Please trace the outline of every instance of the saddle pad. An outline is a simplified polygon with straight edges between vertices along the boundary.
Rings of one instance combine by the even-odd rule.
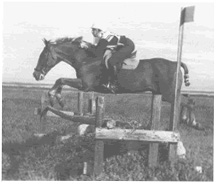
[[[133,70],[136,69],[139,63],[139,60],[135,58],[129,58],[125,59],[123,63],[122,68],[123,69]]]

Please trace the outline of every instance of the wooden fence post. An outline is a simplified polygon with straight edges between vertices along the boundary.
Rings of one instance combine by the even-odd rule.
[[[92,91],[91,96],[89,100],[89,107],[88,108],[90,109],[88,110],[90,114],[95,115],[96,113],[96,101],[94,97],[94,91],[93,93]]]
[[[151,130],[159,130],[160,123],[161,111],[161,102],[162,96],[160,95],[152,95],[152,100],[151,117]],[[157,143],[152,143],[150,144],[149,145],[149,152],[148,163],[149,167],[153,167],[157,165],[158,161],[158,152],[159,144]]]
[[[181,98],[181,94],[180,90],[177,90],[177,93],[175,99],[176,97],[176,104],[174,103],[171,104],[171,112],[170,123],[169,130],[172,131],[177,131],[177,125],[179,121],[180,111]],[[169,144],[169,152],[168,156],[169,160],[173,163],[175,161],[177,148],[177,144]]]
[[[94,170],[94,175],[96,176],[100,174],[103,170],[104,154],[104,141],[96,139],[95,145],[95,149]],[[102,127],[104,116],[104,97],[99,96],[97,99],[96,116],[96,128],[98,127]]]
[[[172,112],[171,113],[170,126],[170,130],[172,131],[176,131],[179,117],[180,104],[181,100],[181,94],[179,86],[180,86],[180,80],[179,82],[180,75],[180,71],[181,73],[180,67],[182,59],[182,50],[184,34],[184,23],[187,22],[192,22],[194,18],[194,6],[190,6],[190,7],[181,8],[180,17],[179,33],[178,40],[177,62],[176,78],[175,85],[175,94],[174,101],[171,107]],[[169,159],[173,162],[174,158],[175,160],[176,152],[175,154],[177,145],[170,145],[169,148]]]
[[[83,114],[83,107],[84,97],[84,93],[80,91],[78,93],[78,114],[82,116]]]

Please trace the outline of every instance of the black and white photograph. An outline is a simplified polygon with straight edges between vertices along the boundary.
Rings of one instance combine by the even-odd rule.
[[[2,148],[1,181],[134,181],[167,181],[214,182],[214,43],[214,12],[216,3],[212,1],[118,1],[8,1],[4,0],[2,4],[2,63],[1,67],[2,75],[2,129],[1,140]]]

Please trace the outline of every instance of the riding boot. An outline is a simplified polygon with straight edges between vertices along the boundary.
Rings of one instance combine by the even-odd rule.
[[[116,86],[117,80],[117,68],[118,67],[114,66],[112,68],[112,74],[109,86],[109,88],[112,93],[116,93],[117,89],[117,84]]]
[[[102,87],[108,89],[109,89],[111,78],[111,70],[110,69],[108,70],[109,69],[104,69],[102,83]]]
[[[108,77],[106,83],[104,83],[101,85],[105,88],[109,89],[110,85],[110,80],[111,82],[110,77]]]

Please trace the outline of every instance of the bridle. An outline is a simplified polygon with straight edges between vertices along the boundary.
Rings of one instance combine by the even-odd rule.
[[[33,71],[40,73],[45,76],[46,75],[46,71],[44,70],[49,66],[45,67],[47,66],[43,67],[45,66],[41,66],[42,69],[38,69],[37,67],[33,69],[35,70]],[[52,60],[56,61],[55,60],[55,59],[51,52],[49,51],[51,50],[48,50],[48,54],[51,56]]]
[[[71,65],[72,64],[72,60],[75,65],[77,60],[74,56],[72,56],[74,57],[69,59],[66,53],[62,52],[55,51],[57,55],[55,58],[50,50],[46,51],[49,52],[46,54],[50,55],[48,56],[52,58],[50,59],[54,61],[58,60],[62,60],[65,61],[69,64]],[[35,67],[34,70],[36,73],[40,73],[41,75],[45,76],[47,72],[47,68],[48,68],[52,67],[47,64],[43,64],[45,65],[41,64],[43,65],[37,66]],[[57,59],[56,57],[57,57],[59,58]]]
[[[34,68],[34,71],[38,72],[44,75],[46,74],[44,70],[45,69],[38,70],[40,69]]]

